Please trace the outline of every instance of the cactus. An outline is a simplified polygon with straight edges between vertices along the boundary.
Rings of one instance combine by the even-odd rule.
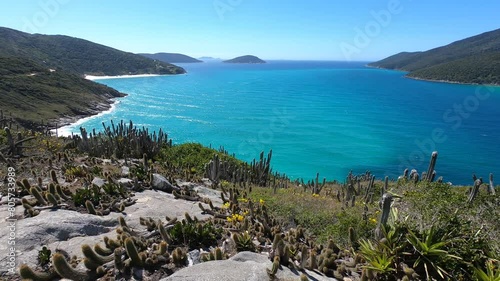
[[[58,184],[58,182],[55,170],[51,170],[50,173],[51,178],[54,183],[57,184]]]
[[[37,200],[40,205],[46,205],[47,203],[43,197],[40,190],[39,191],[37,187],[31,187],[29,190],[29,191]]]
[[[117,247],[114,251],[113,256],[114,254],[114,261],[115,269],[119,270],[120,271],[124,269],[125,265],[121,258],[122,256],[122,249],[118,248]]]
[[[125,248],[127,254],[131,260],[131,263],[133,266],[142,267],[143,264],[137,249],[134,243],[134,240],[130,237],[129,237],[124,240],[124,244]]]
[[[426,178],[422,177],[422,180],[425,180],[431,183],[434,177],[433,175],[438,153],[439,152],[435,151],[433,152],[432,153],[431,158],[428,169],[426,174]]]
[[[52,271],[47,272],[43,272],[33,271],[28,265],[24,264],[23,263],[20,267],[19,271],[20,275],[23,279],[29,279],[35,281],[50,281],[54,279],[58,276],[56,272]]]
[[[99,245],[101,244],[95,244],[94,247],[94,251],[98,254],[102,256],[108,256],[112,254],[113,254],[113,250],[108,248],[104,248]]]
[[[91,201],[87,200],[85,203],[85,205],[89,214],[96,215],[98,215],[98,212],[96,211],[94,206]]]
[[[55,194],[50,193],[46,193],[46,195],[47,201],[49,201],[55,208],[59,203],[55,196],[53,195]]]
[[[353,227],[349,227],[348,231],[349,245],[350,243],[351,247],[355,247],[357,243],[356,235],[355,231]]]
[[[94,263],[100,265],[104,264],[113,260],[113,255],[109,255],[105,256],[97,254],[88,244],[84,244],[80,247],[82,248],[82,252],[86,258],[90,260]]]
[[[393,196],[389,193],[385,193],[382,198],[382,211],[380,219],[377,226],[375,230],[375,235],[377,240],[378,239],[379,240],[383,238],[383,234],[382,227],[386,227],[387,221],[389,217],[391,206],[393,200]]]
[[[59,185],[57,185],[55,186],[57,194],[64,200],[66,200],[66,201],[71,199],[71,197],[67,196],[64,192],[61,186]]]
[[[172,254],[172,258],[175,265],[180,267],[181,266],[185,266],[187,262],[187,256],[181,248],[177,247],[173,252]]]
[[[272,268],[270,269],[266,268],[268,276],[272,279],[274,278],[279,268],[280,264],[280,260],[279,256],[275,256],[273,261]]]
[[[164,255],[168,254],[167,249],[168,249],[168,245],[167,242],[163,241],[161,241],[159,245],[159,247],[157,251],[156,250],[156,254],[163,256]]]
[[[222,251],[220,247],[217,247],[215,250],[215,259],[217,260],[221,260],[223,259],[223,255]]]
[[[171,237],[170,236],[164,227],[161,221],[158,221],[157,225],[159,233],[160,233],[162,239],[167,243],[171,243],[172,241]]]
[[[488,189],[488,193],[492,195],[495,195],[495,188],[493,180],[493,173],[490,173],[489,176],[489,182]]]
[[[388,186],[389,178],[390,177],[386,176],[384,182],[384,186],[383,186],[381,194],[383,195],[388,189]]]
[[[50,183],[48,187],[49,194],[50,193],[54,195],[56,194],[56,188],[54,183]],[[41,188],[41,186],[39,183],[39,188]],[[39,179],[41,179],[40,177]]]
[[[468,203],[470,203],[474,200],[477,195],[479,191],[479,189],[482,183],[483,183],[482,178],[481,178],[474,180],[474,185],[469,194],[468,201]]]
[[[105,235],[103,239],[105,244],[108,249],[114,250],[120,247],[121,247],[120,242],[116,240],[110,238],[106,236]]]
[[[93,276],[91,272],[85,272],[79,271],[73,268],[66,260],[63,255],[59,253],[55,253],[52,258],[52,262],[55,270],[61,277],[69,279],[76,281],[81,281],[94,280],[96,276]]]
[[[317,258],[315,250],[311,250],[309,257],[307,266],[306,268],[310,270],[318,269]]]
[[[206,166],[206,173],[208,177],[212,182],[212,186],[213,188],[217,188],[219,184],[220,177],[221,175],[220,162],[219,158],[217,154],[214,154],[213,158]]]
[[[118,219],[119,223],[121,227],[128,227],[125,220],[123,216],[119,216]]]

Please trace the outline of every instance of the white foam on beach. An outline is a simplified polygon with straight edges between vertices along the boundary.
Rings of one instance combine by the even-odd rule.
[[[80,135],[79,129],[77,132],[74,132],[75,128],[79,128],[80,125],[92,119],[101,117],[103,115],[110,113],[116,109],[116,105],[121,101],[117,99],[114,99],[114,102],[111,104],[109,109],[105,111],[103,111],[95,115],[79,119],[75,122],[57,129],[57,136],[63,136]],[[56,134],[56,129],[51,130],[51,131],[55,136]]]
[[[85,79],[92,80],[111,79],[131,78],[149,77],[162,76],[164,75],[156,74],[138,74],[136,75],[128,75],[110,76],[99,76],[89,75],[85,75]]]

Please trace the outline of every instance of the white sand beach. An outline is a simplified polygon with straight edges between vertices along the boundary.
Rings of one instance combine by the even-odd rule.
[[[128,75],[110,76],[99,76],[89,75],[85,75],[85,79],[92,80],[111,79],[130,78],[150,77],[159,76],[163,76],[159,74],[138,74],[136,75]]]

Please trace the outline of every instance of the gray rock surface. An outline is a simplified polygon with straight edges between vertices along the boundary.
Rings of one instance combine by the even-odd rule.
[[[104,179],[97,177],[96,177],[92,180],[92,184],[97,185],[95,186],[101,187],[106,183]]]
[[[116,217],[108,216],[103,217],[86,214],[82,214],[74,211],[62,210],[42,210],[38,216],[31,218],[21,219],[16,222],[15,235],[15,245],[17,265],[36,262],[36,258],[38,251],[42,246],[69,240],[76,237],[89,236],[96,236],[111,231],[118,223]],[[0,243],[0,273],[7,269],[7,257],[9,250],[7,243]],[[3,226],[0,230],[0,236],[2,241],[6,241],[7,237],[11,234],[9,228]],[[34,255],[28,253],[33,251],[37,253]],[[21,207],[17,213],[23,212]]]
[[[254,281],[269,280],[266,269],[272,267],[272,263],[267,256],[267,255],[249,252],[241,252],[227,260],[205,262],[181,269],[170,276],[160,280],[163,281],[235,281]],[[298,281],[300,277],[300,272],[293,271],[285,267],[281,267],[276,274],[276,280],[293,280]],[[312,271],[305,271],[309,280],[336,280],[333,278],[329,278],[318,274]]]
[[[57,250],[63,250],[71,256],[76,255],[82,258],[81,244],[90,244],[103,243],[103,236],[116,237],[115,229],[118,223],[117,217],[123,216],[128,224],[134,231],[141,232],[145,231],[145,227],[141,226],[139,222],[139,217],[150,217],[165,221],[165,216],[182,218],[186,212],[201,219],[211,217],[207,215],[203,215],[196,202],[175,199],[172,194],[159,191],[147,190],[136,193],[133,198],[137,200],[135,204],[126,208],[123,213],[112,213],[103,217],[66,210],[42,210],[38,216],[30,218],[20,218],[16,223],[15,235],[16,239],[16,256],[17,266],[25,263],[33,267],[36,263],[38,252],[45,244],[53,253]],[[2,221],[0,229],[0,241],[7,241],[10,233],[6,219],[9,215],[6,205],[0,205],[0,217]],[[8,263],[9,244],[0,242],[0,277],[8,270],[7,261]],[[201,196],[211,198],[215,205],[220,205],[217,200],[220,200],[220,194],[216,192]],[[16,215],[22,215],[24,210],[23,206],[16,206]],[[201,191],[211,189],[201,186],[195,187]]]

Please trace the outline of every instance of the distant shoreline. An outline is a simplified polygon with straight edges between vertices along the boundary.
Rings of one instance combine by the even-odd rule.
[[[158,74],[138,74],[134,75],[127,75],[109,76],[101,76],[89,75],[85,75],[85,79],[95,81],[93,80],[109,79],[113,79],[132,78],[151,77],[162,76],[166,76],[169,74],[164,75]]]
[[[81,124],[90,119],[95,118],[104,114],[109,113],[115,110],[116,106],[119,102],[119,98],[113,98],[109,99],[109,103],[100,103],[96,105],[89,108],[89,115],[66,116],[58,118],[54,123],[57,124],[56,128],[50,129],[50,132],[59,136],[71,136],[72,133],[70,132],[69,128],[79,124]],[[135,75],[127,75],[109,76],[105,76],[85,75],[84,78],[93,81],[97,80],[114,79],[137,78],[151,77],[166,76],[170,76],[171,74],[139,74]]]
[[[474,85],[479,86],[477,85],[487,86],[491,86],[500,87],[500,84],[487,84],[471,83],[455,81],[447,80],[430,79],[417,77],[408,76],[411,72],[409,71],[398,69],[382,68],[384,67],[372,66],[366,63],[365,67],[370,68],[385,70],[397,71],[406,73],[404,76],[405,78],[422,81],[440,83],[454,84],[465,85]]]

